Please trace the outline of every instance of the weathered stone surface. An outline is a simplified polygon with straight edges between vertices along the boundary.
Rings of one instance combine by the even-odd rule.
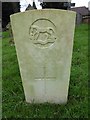
[[[71,63],[73,46],[73,41],[75,22],[75,12],[62,10],[48,9],[49,10],[44,9],[46,10],[33,10],[15,14],[11,16],[11,21],[13,32],[16,48],[17,55],[23,84],[25,95],[26,101],[32,103],[32,102],[39,103],[47,102],[54,103],[65,103],[67,100],[69,84],[70,74]]]

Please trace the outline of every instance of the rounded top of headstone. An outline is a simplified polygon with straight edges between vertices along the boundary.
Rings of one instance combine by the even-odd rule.
[[[44,14],[45,12],[48,12],[48,13],[53,12],[53,14],[55,13],[56,14],[56,12],[61,13],[62,12],[62,13],[67,13],[67,14],[76,14],[76,12],[75,11],[71,11],[71,10],[62,10],[62,9],[40,9],[40,10],[33,9],[33,10],[24,11],[24,12],[20,12],[10,15],[10,17],[13,17],[13,16],[18,16],[23,14],[28,14],[29,12],[30,14],[34,14],[34,13],[40,13],[40,14],[43,13]],[[44,13],[43,12],[44,12]]]

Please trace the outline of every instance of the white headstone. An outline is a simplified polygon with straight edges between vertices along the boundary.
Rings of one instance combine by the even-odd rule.
[[[75,19],[76,13],[71,11],[50,9],[46,9],[42,10],[35,10],[27,11],[22,13],[18,13],[13,15],[11,15],[11,20],[12,28],[14,36],[15,43],[18,60],[22,79],[22,81],[24,89],[26,101],[32,103],[32,102],[39,103],[49,102],[50,103],[66,103],[68,94],[69,83],[70,77],[70,73],[72,54],[73,46],[73,42],[75,23]]]

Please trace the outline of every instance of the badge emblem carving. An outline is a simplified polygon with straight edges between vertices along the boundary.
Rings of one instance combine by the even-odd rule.
[[[30,27],[29,32],[30,39],[33,43],[35,45],[40,48],[46,48],[52,45],[53,45],[57,38],[56,35],[55,31],[56,27],[55,27],[54,23],[47,19],[41,18],[43,19],[39,19],[33,22]]]

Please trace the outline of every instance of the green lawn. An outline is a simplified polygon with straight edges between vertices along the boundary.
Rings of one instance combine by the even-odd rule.
[[[25,102],[25,99],[22,84],[19,70],[17,58],[15,48],[15,46],[11,46],[8,31],[7,32],[3,32],[2,49],[2,61],[3,59],[2,68],[2,92],[3,95],[2,100],[2,114],[3,118],[88,118],[88,26],[87,24],[83,24],[79,26],[76,26],[74,42],[73,56],[72,61],[72,65],[70,81],[69,93],[68,100],[67,104],[61,105],[51,104],[47,103],[43,104],[29,104]]]

